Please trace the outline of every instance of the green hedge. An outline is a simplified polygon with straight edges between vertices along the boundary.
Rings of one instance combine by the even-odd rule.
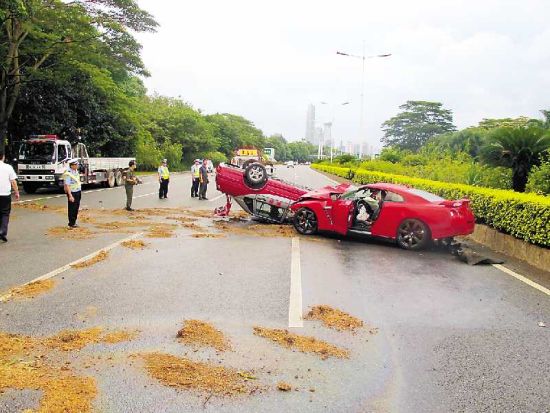
[[[348,179],[360,184],[383,182],[410,185],[439,195],[447,199],[458,199],[466,197],[471,200],[471,206],[478,222],[483,223],[527,241],[545,247],[550,247],[550,197],[541,196],[530,193],[525,193],[459,184],[448,183],[366,170],[314,164],[313,168]]]

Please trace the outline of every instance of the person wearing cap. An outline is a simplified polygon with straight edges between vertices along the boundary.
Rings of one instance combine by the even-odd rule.
[[[135,161],[131,160],[129,163],[129,166],[125,173],[123,177],[124,178],[126,195],[127,200],[126,201],[126,211],[134,211],[131,206],[132,206],[133,194],[135,185],[142,183],[142,182],[137,176],[135,172],[137,166]]]
[[[4,163],[4,153],[2,149],[0,149],[0,240],[7,242],[8,227],[11,210],[12,189],[14,193],[17,201],[20,197],[17,184],[17,176],[12,166],[8,164]]]
[[[199,170],[200,189],[199,190],[199,200],[207,200],[206,194],[207,188],[209,182],[208,175],[208,170],[207,166],[208,164],[208,160],[204,158],[202,165]]]
[[[158,169],[158,174],[160,186],[159,189],[159,199],[165,199],[167,198],[169,179],[170,175],[169,170],[167,166],[167,159],[163,159],[161,166]]]
[[[192,184],[191,191],[191,197],[197,197],[199,196],[198,189],[199,191],[200,175],[200,168],[201,164],[199,159],[195,159],[194,163],[191,167]]]
[[[78,227],[77,222],[78,215],[81,199],[81,184],[80,175],[78,169],[78,159],[74,158],[68,161],[69,165],[69,169],[64,174],[64,187],[68,200],[68,225],[70,229]]]

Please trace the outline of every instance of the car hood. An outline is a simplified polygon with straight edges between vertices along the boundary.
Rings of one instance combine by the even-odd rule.
[[[352,185],[345,183],[333,186],[326,186],[306,193],[302,195],[300,199],[310,198],[315,199],[323,199],[330,198],[330,195],[336,193],[340,194],[346,192]]]

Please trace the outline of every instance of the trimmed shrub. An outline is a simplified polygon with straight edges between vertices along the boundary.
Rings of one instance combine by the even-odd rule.
[[[550,198],[534,194],[519,193],[512,191],[473,186],[469,185],[448,183],[360,169],[353,171],[349,168],[342,168],[324,165],[311,165],[315,169],[346,178],[353,175],[353,181],[362,184],[384,182],[408,185],[434,193],[447,199],[455,199],[468,198],[472,209],[478,222],[483,223],[531,243],[550,248]]]

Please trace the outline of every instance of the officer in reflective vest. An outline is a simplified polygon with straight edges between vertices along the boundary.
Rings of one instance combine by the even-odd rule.
[[[191,197],[197,197],[199,196],[198,189],[199,191],[200,175],[200,168],[201,164],[199,159],[196,159],[193,164],[191,168],[192,182],[191,193]]]
[[[166,199],[167,197],[169,180],[170,174],[167,165],[167,159],[162,160],[162,165],[158,168],[159,184],[160,182],[159,193],[159,199]]]
[[[70,229],[78,227],[76,223],[78,216],[81,198],[81,186],[80,175],[78,171],[78,161],[76,158],[69,160],[69,168],[64,174],[64,188],[68,198],[68,225]]]

